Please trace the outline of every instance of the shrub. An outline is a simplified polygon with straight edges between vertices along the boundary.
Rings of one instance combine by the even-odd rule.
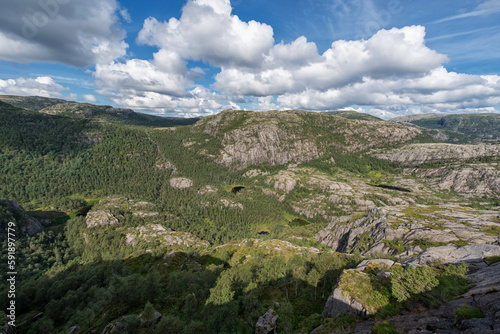
[[[456,318],[457,322],[459,322],[465,319],[478,318],[483,318],[483,315],[480,309],[474,307],[467,304],[462,304],[453,311],[453,312]]]
[[[436,276],[436,270],[427,266],[422,267],[411,267],[407,269],[399,268],[396,267],[391,277],[392,289],[392,295],[400,302],[404,301],[410,298],[414,295],[428,291],[440,284]]]
[[[488,266],[498,262],[500,262],[500,256],[489,256],[491,257],[486,257],[484,260],[484,261]]]
[[[382,322],[376,323],[373,328],[373,334],[396,334],[400,333],[400,332],[393,323],[392,323],[388,321],[384,321]]]

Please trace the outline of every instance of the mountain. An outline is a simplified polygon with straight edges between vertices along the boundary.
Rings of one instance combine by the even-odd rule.
[[[62,99],[50,98],[35,96],[20,96],[4,95],[0,95],[0,101],[11,105],[20,108],[27,109],[33,111],[39,111],[47,107],[62,103],[66,103],[67,101]]]
[[[444,330],[472,329],[480,332],[483,325],[493,330],[495,315],[487,311],[498,292],[470,290],[467,277],[483,281],[485,274],[495,275],[500,252],[500,192],[499,145],[488,143],[462,144],[443,143],[428,135],[425,128],[403,122],[369,121],[300,110],[260,112],[229,110],[197,120],[166,119],[117,108],[65,101],[29,109],[0,101],[0,226],[3,232],[14,227],[16,235],[16,313],[19,332],[34,333],[68,332],[75,333],[252,333],[269,331],[276,326],[283,332],[309,333],[314,330],[330,333],[342,328],[369,328],[391,326],[385,319],[397,316],[400,330],[412,323],[405,312],[420,310],[431,313],[441,305],[447,318]],[[453,323],[454,299],[469,291],[474,291],[483,320]],[[8,272],[8,243],[3,242],[0,263],[2,272]],[[474,265],[457,268],[450,259],[475,257]],[[390,258],[390,266],[362,264],[362,260],[377,259],[381,263]],[[442,260],[425,262],[431,254],[447,255]],[[7,280],[1,280],[0,293],[8,294]],[[7,310],[8,299],[0,299],[2,310]],[[415,273],[407,263],[422,265]],[[8,314],[0,313],[3,324]],[[438,326],[426,317],[430,327]]]
[[[366,113],[362,113],[351,110],[338,110],[336,111],[332,111],[324,112],[325,114],[334,116],[338,116],[350,119],[364,120],[369,121],[382,121],[382,119],[371,115]]]
[[[299,162],[310,161],[321,157],[329,159],[335,152],[361,152],[373,146],[398,144],[415,140],[425,140],[420,131],[408,127],[386,122],[381,123],[353,120],[337,116],[331,116],[325,113],[318,113],[299,110],[258,112],[227,110],[216,115],[205,117],[194,125],[194,130],[209,134],[222,147],[214,159],[219,163],[226,166],[233,166],[240,169],[254,164],[265,163],[281,165],[292,161]],[[199,142],[194,146],[204,148],[203,142]]]
[[[6,104],[28,111],[39,112],[44,114],[64,116],[72,118],[90,120],[101,122],[118,122],[136,125],[163,126],[186,125],[195,123],[199,118],[188,119],[169,117],[163,117],[134,112],[130,109],[116,108],[105,105],[96,105],[85,103],[69,102],[61,99],[57,99],[41,97],[22,97],[16,96],[0,95],[1,108],[7,108]]]
[[[493,114],[465,114],[447,115],[431,114],[408,116],[393,118],[391,121],[404,124],[413,124],[426,133],[442,141],[453,143],[476,143],[480,142],[487,143],[500,143],[500,114]]]

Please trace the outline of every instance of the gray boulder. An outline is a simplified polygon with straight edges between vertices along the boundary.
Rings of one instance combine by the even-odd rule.
[[[174,178],[170,179],[170,184],[173,188],[180,189],[188,188],[192,186],[193,186],[193,180],[192,180],[188,178],[184,178],[178,177],[180,178]]]
[[[277,333],[277,324],[276,324],[278,317],[277,313],[272,309],[269,309],[265,314],[260,317],[259,317],[258,321],[256,325],[255,334],[273,334]]]

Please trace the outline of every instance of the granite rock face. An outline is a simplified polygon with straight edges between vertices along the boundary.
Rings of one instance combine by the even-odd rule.
[[[242,169],[253,164],[266,163],[281,165],[291,162],[305,162],[322,156],[328,147],[335,146],[351,152],[360,151],[377,145],[383,142],[407,142],[422,133],[417,129],[388,122],[378,125],[373,122],[348,119],[336,116],[299,110],[254,112],[230,110],[226,110],[216,115],[206,117],[194,125],[194,130],[204,132],[216,138],[222,147],[214,160],[222,165]],[[316,132],[320,128],[320,133]]]
[[[425,180],[428,185],[436,191],[440,191],[445,190],[450,191],[452,190],[468,198],[475,197],[482,197],[484,196],[493,197],[500,193],[500,171],[497,163],[491,163],[489,164],[468,164],[470,165],[453,164],[437,168],[412,168],[404,169],[404,173],[408,175],[412,175]]]
[[[500,246],[496,245],[479,244],[475,244],[462,247],[458,247],[453,245],[446,246],[434,247],[427,249],[417,257],[403,261],[402,263],[408,265],[416,265],[420,266],[425,265],[430,265],[437,262],[442,262],[448,264],[454,264],[465,263],[472,264],[476,266],[484,263],[483,260],[488,257],[500,256]]]
[[[500,170],[497,162],[500,156],[500,145],[487,145],[483,144],[473,145],[463,145],[439,143],[428,143],[424,144],[412,144],[388,151],[373,151],[372,156],[409,166],[416,166],[412,168],[407,168],[403,171],[405,175],[411,175],[424,180],[435,191],[454,191],[466,197],[498,196],[500,192]],[[481,163],[474,160],[479,159],[491,159],[490,163]],[[439,163],[439,165],[431,166],[427,165],[419,166],[426,163]]]

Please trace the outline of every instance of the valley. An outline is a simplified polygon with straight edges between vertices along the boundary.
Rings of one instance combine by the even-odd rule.
[[[497,114],[433,116],[385,120],[352,111],[312,112],[300,110],[252,112],[232,109],[199,119],[161,118],[124,109],[38,97],[0,96],[0,218],[2,241],[2,272],[7,272],[7,224],[14,221],[18,235],[17,333],[269,333],[275,326],[279,333],[369,333],[385,326],[400,332],[418,333],[417,327],[432,332],[439,330],[491,333],[500,330],[500,313],[491,311],[492,300],[500,298],[500,143]],[[482,317],[455,316],[458,307],[478,309]],[[447,321],[429,321],[429,314],[438,308]],[[412,316],[426,318],[415,328],[410,326]],[[7,282],[0,283],[0,295],[6,295]],[[422,282],[422,290],[410,288]],[[2,311],[8,307],[2,298]],[[7,315],[0,313],[3,325]]]

